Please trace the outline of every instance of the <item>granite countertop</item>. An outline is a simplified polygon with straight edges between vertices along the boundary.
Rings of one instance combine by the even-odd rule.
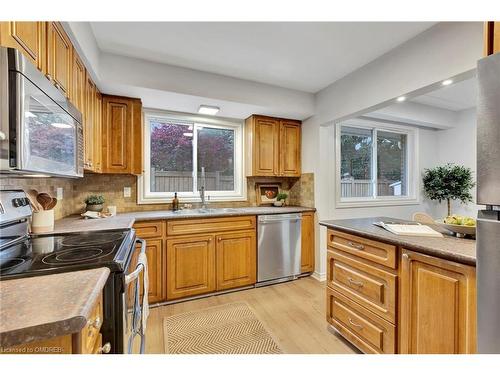
[[[416,236],[400,236],[372,224],[377,221],[404,221],[404,220],[386,217],[371,217],[367,218],[338,220],[330,220],[320,221],[320,225],[337,230],[404,247],[415,251],[461,263],[472,265],[476,265],[476,241],[472,239],[458,238],[448,234],[449,232],[436,225],[429,225],[444,234],[444,238]]]
[[[88,231],[118,229],[124,229],[131,228],[135,221],[184,219],[193,218],[205,218],[235,216],[275,214],[310,212],[316,210],[312,208],[296,206],[276,207],[260,206],[262,207],[218,208],[210,208],[206,210],[194,209],[189,209],[177,211],[166,210],[146,211],[141,211],[122,213],[117,214],[116,216],[103,219],[85,219],[78,215],[72,215],[55,221],[55,226],[53,231],[48,233],[61,233],[79,231]]]
[[[76,333],[84,328],[95,304],[105,284],[110,272],[108,268],[100,268],[87,270],[0,281],[0,349],[59,336]]]

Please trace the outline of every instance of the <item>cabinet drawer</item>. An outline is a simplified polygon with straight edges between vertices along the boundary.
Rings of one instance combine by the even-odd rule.
[[[163,232],[164,222],[162,221],[144,221],[142,222],[138,222],[134,223],[133,227],[136,231],[137,237],[144,239],[151,238],[158,238],[163,236]]]
[[[238,217],[227,217],[198,219],[191,219],[171,220],[167,222],[167,236],[182,235],[189,235],[202,233],[225,232],[225,231],[240,230],[255,229],[256,221],[255,216],[242,216]]]
[[[98,300],[88,320],[86,326],[82,330],[80,334],[80,342],[81,354],[87,354],[92,353],[100,334],[100,329],[102,325],[103,319],[103,313],[102,294]]]
[[[329,229],[328,232],[327,244],[328,246],[357,256],[382,265],[395,269],[397,268],[396,246],[387,244],[342,232]]]
[[[397,276],[388,272],[359,261],[352,257],[347,256],[338,251],[332,250],[328,250],[327,255],[327,282],[329,287],[343,294],[359,304],[394,324],[396,320],[396,294]]]
[[[331,288],[327,287],[327,321],[345,337],[365,353],[395,354],[395,326],[345,297]]]

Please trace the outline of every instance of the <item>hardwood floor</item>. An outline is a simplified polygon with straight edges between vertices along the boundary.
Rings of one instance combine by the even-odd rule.
[[[306,277],[295,281],[269,286],[224,294],[165,306],[154,307],[150,311],[147,330],[146,353],[164,353],[163,330],[163,318],[181,313],[239,301],[245,301],[251,306],[258,317],[281,347],[284,352],[288,354],[347,354],[359,352],[341,337],[328,330],[325,318],[325,283],[321,283],[310,277]]]

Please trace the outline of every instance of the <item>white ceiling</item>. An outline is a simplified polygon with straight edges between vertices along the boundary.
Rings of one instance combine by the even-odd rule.
[[[271,22],[267,23],[203,22],[199,23],[179,22],[92,22],[91,26],[100,49],[105,52],[139,58],[146,60],[178,66],[314,93],[387,52],[432,26],[432,22],[357,22],[297,23]]]
[[[410,101],[419,103],[452,111],[459,111],[471,108],[476,106],[477,90],[477,79],[474,77],[442,88],[427,94],[411,99]]]

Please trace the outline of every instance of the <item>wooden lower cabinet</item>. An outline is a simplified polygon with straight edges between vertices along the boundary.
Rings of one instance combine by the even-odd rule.
[[[400,352],[415,354],[441,354],[476,353],[476,285],[475,268],[402,249],[401,276],[400,312]]]
[[[302,214],[302,220],[301,227],[302,225],[301,236],[301,273],[308,273],[314,271],[315,263],[315,225],[314,212],[306,212]]]
[[[150,304],[161,302],[166,300],[166,251],[163,239],[146,239],[146,254],[148,265],[148,300]],[[133,271],[137,265],[138,251],[135,251],[128,270]],[[131,283],[129,297],[133,298],[133,285]]]
[[[373,353],[394,354],[396,349],[396,330],[395,326],[349,299],[331,288],[327,287],[327,321],[345,337],[365,353]]]
[[[218,291],[223,290],[251,285],[256,283],[256,265],[257,261],[256,246],[256,235],[255,231],[240,232],[228,233],[216,235],[216,288]]]
[[[210,234],[206,235],[198,235],[171,239],[167,239],[167,300],[175,299],[213,292],[216,288],[216,260],[214,240],[214,236]]]

